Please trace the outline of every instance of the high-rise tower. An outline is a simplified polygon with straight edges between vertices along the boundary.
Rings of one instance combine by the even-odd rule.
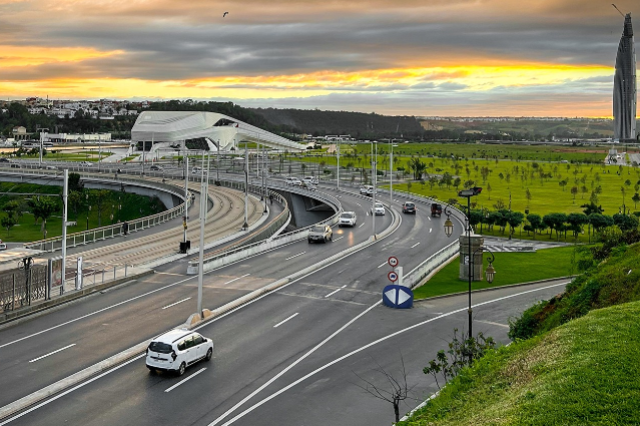
[[[631,15],[630,13],[625,16],[623,33],[619,45],[616,60],[614,83],[613,102],[614,130],[614,139],[622,140],[635,140],[636,136],[636,112],[637,94],[636,71],[636,59],[633,32],[631,20]]]

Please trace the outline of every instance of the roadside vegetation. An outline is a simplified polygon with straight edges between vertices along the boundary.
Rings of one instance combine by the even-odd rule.
[[[495,260],[492,264],[497,271],[493,282],[489,283],[485,280],[472,282],[472,290],[491,288],[520,283],[569,276],[576,272],[575,259],[577,247],[567,247],[544,249],[531,253],[509,253],[503,252],[495,253]],[[414,298],[417,300],[431,297],[468,291],[468,280],[459,280],[459,259],[456,258],[436,274],[425,284],[414,291]],[[484,255],[483,272],[488,265],[488,255]]]
[[[41,185],[0,182],[0,227],[0,239],[9,242],[26,242],[40,240],[44,238],[62,235],[62,187]],[[166,209],[163,203],[156,197],[147,197],[119,191],[97,190],[90,190],[79,187],[76,181],[76,190],[70,190],[68,202],[69,210],[68,221],[77,221],[76,225],[67,227],[69,233],[80,231],[119,222],[123,222],[161,212]],[[71,179],[74,173],[70,175],[70,188],[72,188]]]

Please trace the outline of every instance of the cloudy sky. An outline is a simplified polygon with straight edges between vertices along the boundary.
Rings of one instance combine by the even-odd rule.
[[[624,20],[607,0],[251,0],[0,0],[0,99],[38,96],[62,99],[174,99],[230,100],[243,106],[310,108],[374,112],[385,114],[485,116],[492,115],[583,116],[611,116],[614,62]],[[617,6],[624,12],[631,12],[636,29],[640,31],[640,4],[635,0],[618,0]]]

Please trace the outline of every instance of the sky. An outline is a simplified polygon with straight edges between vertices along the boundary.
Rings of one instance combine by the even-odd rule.
[[[623,28],[623,17],[605,0],[257,0],[0,0],[0,99],[17,99],[34,96],[56,99],[182,99],[230,101],[245,107],[295,108],[371,112],[390,115],[443,116],[568,116],[611,117],[613,78],[617,47]],[[635,0],[618,0],[617,6],[625,13],[631,12],[636,31],[640,31],[640,4]]]

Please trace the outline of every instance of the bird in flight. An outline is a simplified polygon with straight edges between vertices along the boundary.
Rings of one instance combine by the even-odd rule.
[[[228,15],[229,12],[225,12],[224,11],[223,18],[227,16],[225,15]]]

